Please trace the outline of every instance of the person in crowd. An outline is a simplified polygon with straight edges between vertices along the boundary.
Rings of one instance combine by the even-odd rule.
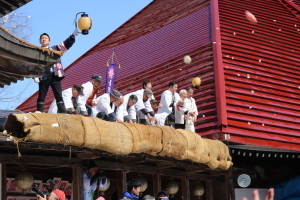
[[[155,200],[155,197],[154,197],[150,195],[146,195],[141,199],[144,200]]]
[[[178,84],[176,81],[171,81],[169,84],[169,89],[163,92],[161,98],[162,107],[158,109],[158,114],[163,113],[167,113],[168,115],[167,120],[169,125],[174,126],[175,118],[175,105],[180,98],[177,92]]]
[[[135,104],[137,103],[138,99],[136,95],[130,94],[128,94],[124,96],[122,104],[119,107],[118,105],[116,116],[117,114],[117,117],[125,122],[130,123],[136,123],[136,113]],[[117,107],[117,104],[116,105]]]
[[[66,110],[63,99],[62,94],[61,80],[64,78],[64,74],[63,67],[61,61],[59,61],[52,66],[46,69],[43,74],[41,78],[34,78],[35,82],[39,83],[39,90],[37,102],[37,111],[44,112],[44,104],[45,100],[49,87],[50,85],[51,87],[55,97],[58,109],[58,113],[64,113],[67,111]],[[61,51],[66,52],[75,42],[75,38],[78,34],[79,33],[77,29],[76,28],[72,35],[69,36],[66,40],[59,44],[54,46],[50,47],[50,36],[46,33],[41,34],[39,39],[42,47],[45,48]]]
[[[127,188],[127,192],[124,192],[123,195],[122,200],[127,200],[125,199],[133,200],[137,200],[139,199],[139,195],[141,188],[141,181],[137,179],[133,179],[129,181]]]
[[[164,126],[165,124],[166,117],[169,115],[166,113],[160,113],[160,114],[156,113],[157,111],[159,107],[160,103],[154,99],[151,99],[150,102],[152,108],[155,114],[154,116],[156,120],[156,121],[155,125],[160,126]]]
[[[143,113],[140,111],[137,112],[137,113],[139,120],[140,118],[140,123],[144,124],[148,124],[150,123],[147,116]],[[147,89],[147,88],[151,90],[152,92],[152,84],[150,80],[147,79],[143,81],[142,85],[142,89]],[[153,94],[149,99],[149,101],[144,102],[145,107],[146,109],[151,111],[152,112],[151,109],[152,109],[151,107],[150,100],[155,100],[155,98]],[[158,107],[159,107],[163,106],[159,103]],[[150,114],[153,115],[152,113]]]
[[[84,89],[83,91],[84,95],[80,97],[79,96],[79,101],[80,107],[82,104],[87,107],[86,108],[87,112],[89,116],[92,116],[92,109],[90,109],[94,106],[97,106],[96,97],[96,95],[99,91],[99,86],[100,86],[102,82],[102,78],[101,75],[97,74],[93,74],[95,75],[92,75],[91,80],[83,84]]]
[[[97,200],[105,200],[105,198],[101,196],[96,199]]]
[[[72,88],[69,88],[63,91],[62,94],[63,99],[65,104],[67,114],[68,113],[73,114],[77,114],[77,111],[75,110],[80,110],[80,113],[84,115],[88,115],[87,114],[85,106],[81,107],[79,107],[78,102],[79,96],[83,96],[84,95],[83,90],[84,90],[83,86],[79,84],[75,84]],[[48,112],[48,113],[57,114],[57,109],[58,111],[56,100],[54,100],[50,106]],[[78,108],[80,109],[77,109]]]
[[[187,108],[185,101],[187,97],[187,91],[184,89],[183,89],[179,91],[180,100],[176,103],[175,114],[175,128],[178,129],[185,129],[185,119],[187,118],[189,111]]]
[[[83,178],[84,196],[84,200],[93,200],[94,198],[94,192],[97,188],[97,182],[99,171],[99,169],[95,162],[92,160],[91,159],[88,163],[87,169],[83,171]]]
[[[267,197],[266,195],[265,200],[274,200],[274,196],[276,195],[274,195],[275,191],[274,193],[274,188],[270,188],[267,193]],[[254,190],[252,194],[253,198],[253,200],[260,200],[259,194],[258,190]],[[243,200],[249,200],[245,197],[243,198],[241,199]]]
[[[188,130],[195,132],[195,129],[194,124],[197,119],[198,112],[197,107],[195,101],[196,100],[192,97],[194,93],[194,91],[192,87],[189,87],[185,90],[187,90],[187,98],[185,102],[186,102],[187,108],[189,110],[189,114],[186,120],[185,125],[185,129]]]
[[[116,102],[122,96],[120,92],[117,90],[113,90],[109,93],[106,93],[100,96],[96,99],[97,105],[94,110],[95,110],[96,117],[108,121],[118,122],[122,122],[122,120],[118,118],[117,117],[115,109],[116,109],[114,102]]]
[[[161,200],[168,200],[169,198],[169,193],[165,191],[162,191],[158,193],[158,199]]]
[[[149,102],[149,100],[153,95],[151,89],[147,88],[146,89],[142,89],[134,92],[132,94],[137,96],[138,100],[136,104],[135,105],[137,112],[137,113],[140,112],[144,114],[147,118],[147,119],[145,119],[140,120],[140,124],[145,124],[146,126],[147,122],[146,120],[148,119],[149,121],[149,123],[154,122],[155,122],[154,113]]]
[[[60,190],[56,189],[54,190],[50,193],[49,197],[43,196],[45,197],[43,197],[39,195],[37,195],[38,200],[66,200],[66,197],[64,192]]]

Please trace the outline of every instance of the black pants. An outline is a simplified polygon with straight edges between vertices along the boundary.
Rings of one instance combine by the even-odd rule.
[[[175,129],[185,129],[185,124],[179,124],[175,123]]]
[[[55,97],[58,108],[58,113],[64,113],[66,112],[66,108],[65,108],[63,99],[62,95],[62,91],[61,82],[62,78],[60,77],[58,77],[53,74],[51,75],[49,75],[46,80],[40,80],[39,85],[39,93],[37,101],[37,110],[43,112],[43,107],[45,100],[49,87],[50,85],[51,87]]]
[[[106,121],[116,122],[116,120],[108,115],[107,116],[104,112],[100,112],[95,116],[98,118],[102,119]]]

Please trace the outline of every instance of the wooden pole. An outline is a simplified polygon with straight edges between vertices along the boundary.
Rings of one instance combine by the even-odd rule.
[[[117,174],[118,182],[118,199],[121,199],[122,197],[122,193],[126,191],[127,190],[126,185],[126,174],[124,170],[118,170]]]
[[[72,175],[73,182],[72,183],[72,194],[73,200],[80,200],[84,198],[83,189],[83,171],[79,166],[75,166],[71,169],[73,170]]]
[[[156,173],[152,175],[153,183],[153,196],[157,198],[159,196],[157,196],[158,194],[161,190],[161,177],[159,173]]]
[[[189,183],[189,179],[187,178],[181,178],[182,190],[182,199],[186,200],[190,200],[190,191],[189,187],[190,189]]]
[[[6,164],[2,163],[0,163],[0,182],[1,180],[0,187],[0,195],[1,199],[5,200],[6,198],[6,188],[7,190],[6,185]]]
[[[210,181],[205,181],[205,192],[206,200],[212,200],[214,199],[213,196],[212,182],[209,180]]]

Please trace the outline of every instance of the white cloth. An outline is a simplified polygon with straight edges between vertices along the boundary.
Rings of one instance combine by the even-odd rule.
[[[81,110],[82,111],[86,111],[86,102],[92,93],[93,91],[93,85],[91,81],[87,82],[83,84],[82,83],[83,89],[83,94],[85,95],[79,96],[78,101],[78,106]],[[96,97],[94,97],[94,101],[96,101]]]
[[[91,186],[90,183],[91,177],[90,179],[85,171],[83,173],[83,178],[84,194],[84,200],[93,200],[93,199],[92,195],[95,190],[96,190],[97,186],[97,181],[95,181]]]
[[[196,115],[198,115],[198,112],[197,107],[195,101],[195,99],[191,97],[185,100],[187,107],[187,109],[191,112],[196,112]],[[187,120],[186,121],[185,129],[188,130],[195,132],[195,129],[193,119],[194,117],[189,116]],[[197,119],[197,116],[196,117]]]
[[[164,113],[164,112],[169,114],[172,113],[172,107],[169,107],[172,102],[173,98],[172,92],[169,89],[165,91],[162,94],[160,104],[161,102],[162,106],[162,107],[158,109],[158,114],[163,113]],[[178,93],[174,93],[174,107],[176,103],[176,102],[180,100],[180,97]]]
[[[102,95],[97,98],[96,97],[97,106],[93,107],[94,108],[93,111],[94,115],[97,115],[97,113],[102,112],[103,112],[107,115],[114,112],[114,103],[112,107],[110,105],[111,101],[110,100],[110,94],[108,93],[106,93]]]
[[[185,100],[184,102],[183,100],[184,104],[180,106],[176,106],[175,104],[175,123],[178,124],[184,124],[184,114],[187,110],[188,112],[187,106]],[[182,101],[181,99],[180,101]]]
[[[156,117],[157,121],[156,125],[160,126],[164,126],[165,124],[166,117],[168,116],[168,113],[162,113],[158,114],[155,114],[155,119]]]
[[[74,108],[72,100],[72,88],[69,88],[67,89],[63,91],[62,90],[62,95],[63,99],[66,109],[70,108]],[[54,100],[51,104],[48,110],[48,113],[55,114],[57,114],[57,110],[58,110],[56,102],[56,100]],[[76,99],[77,101],[78,103],[78,98]]]

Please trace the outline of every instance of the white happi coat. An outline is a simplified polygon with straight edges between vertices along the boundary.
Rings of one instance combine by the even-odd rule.
[[[114,112],[114,105],[115,107],[114,103],[112,107],[110,105],[111,101],[110,100],[110,94],[108,93],[106,93],[102,95],[97,98],[96,97],[97,106],[94,106],[93,108],[93,112],[94,118],[99,112],[103,112],[107,115]]]
[[[184,114],[187,110],[188,111],[186,102],[185,101],[184,99],[184,104],[181,106],[176,106],[175,104],[175,123],[178,124],[184,124]]]
[[[189,111],[190,112],[196,112],[196,115],[198,115],[198,112],[197,107],[195,101],[195,99],[191,97],[190,98],[186,98],[185,102],[187,106],[187,108]],[[189,116],[186,120],[186,122],[185,129],[188,130],[195,132],[194,122],[193,121],[193,117]]]
[[[87,82],[83,84],[82,83],[83,89],[83,95],[78,98],[78,105],[81,109],[81,111],[86,111],[86,102],[92,93],[93,91],[93,85],[91,81]],[[94,101],[96,101],[96,97],[94,97]],[[82,110],[83,109],[85,110]]]
[[[128,116],[130,120],[136,120],[136,112],[135,105],[130,106],[128,110],[127,111],[127,107],[129,99],[129,97],[133,94],[131,93],[124,95],[124,100],[123,104],[118,107],[117,110],[117,118],[122,119],[120,120],[124,121],[124,117],[127,116]]]
[[[153,110],[151,106],[149,98],[146,102],[143,102],[143,99],[144,89],[143,89],[130,93],[136,95],[138,99],[137,104],[136,102],[135,107],[137,111],[138,112],[143,109],[147,109],[148,112],[154,111]]]
[[[172,102],[172,93],[169,89],[165,91],[164,91],[161,97],[161,101],[160,102],[162,105],[162,107],[158,109],[158,114],[161,113],[165,113],[163,112],[170,114],[172,111],[172,107],[169,107]],[[175,107],[176,103],[180,100],[180,97],[178,93],[174,93],[174,99],[175,97],[174,105]]]

